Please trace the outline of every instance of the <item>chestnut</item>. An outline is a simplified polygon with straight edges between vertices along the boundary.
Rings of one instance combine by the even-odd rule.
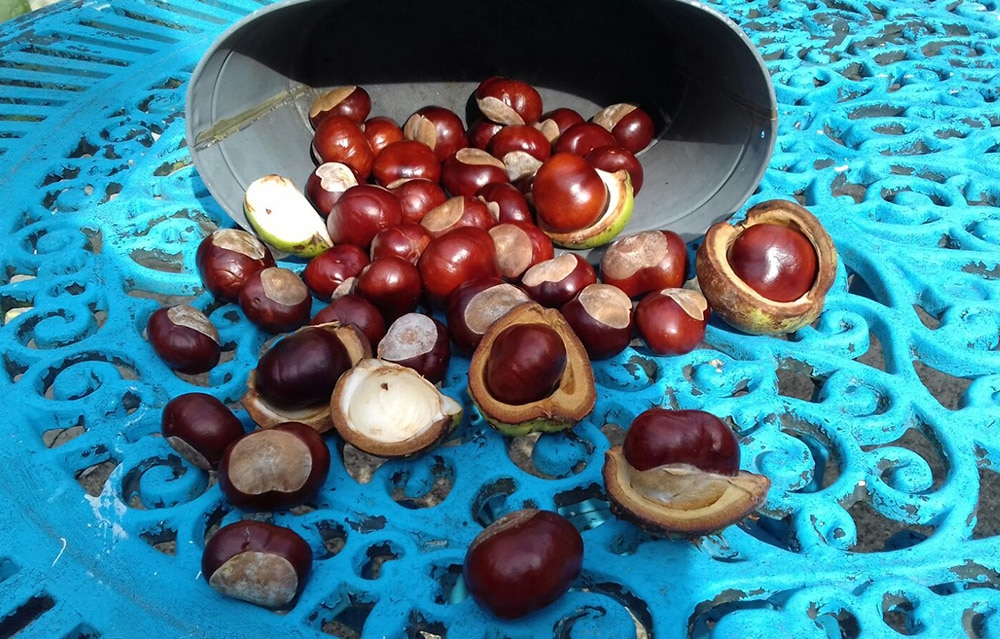
[[[333,245],[328,233],[326,222],[306,196],[291,179],[275,174],[267,174],[253,181],[245,190],[243,201],[243,209],[247,221],[262,241],[278,250],[300,257],[311,258]]]
[[[415,140],[404,139],[399,141],[393,142],[384,147],[373,163],[372,174],[378,184],[387,187],[393,187],[403,180],[415,178],[424,178],[437,183],[441,177],[441,162],[432,149],[425,144]]]
[[[632,340],[634,320],[632,303],[629,297],[617,287],[601,283],[594,283],[585,287],[571,300],[561,307],[560,311],[570,326],[583,343],[591,360],[600,360],[610,358],[624,351]]]
[[[486,362],[485,383],[492,397],[506,404],[522,405],[540,400],[551,395],[559,385],[566,367],[567,353],[563,340],[555,330],[543,324],[522,323],[510,326],[498,334]]]
[[[240,229],[220,229],[213,232],[200,242],[195,256],[196,266],[205,287],[218,300],[224,302],[234,302],[238,300],[239,293],[249,276],[266,267],[275,266],[275,261],[269,248],[252,234]]]
[[[226,450],[219,465],[218,484],[223,493],[235,507],[245,510],[278,510],[297,505],[315,497],[325,481],[330,469],[331,455],[322,436],[308,425],[298,422],[285,422],[266,429],[254,431],[244,435]]]
[[[384,116],[376,116],[370,118],[363,123],[361,127],[366,138],[376,159],[383,149],[393,142],[399,141],[404,139],[402,128],[391,118]]]
[[[492,227],[488,230],[496,246],[498,266],[503,277],[513,280],[519,279],[527,269],[539,263],[552,259],[554,255],[554,249],[551,239],[533,223],[504,223]]]
[[[413,312],[402,315],[391,324],[383,339],[378,343],[377,354],[379,359],[412,368],[433,384],[439,384],[443,379],[450,361],[450,348],[448,331],[440,321],[425,314]]]
[[[704,340],[707,324],[711,313],[707,301],[699,291],[682,288],[670,288],[650,292],[641,298],[635,308],[635,326],[638,334],[650,351],[658,355],[681,355],[692,351]]]
[[[569,153],[556,153],[543,163],[535,174],[531,189],[532,197],[539,223],[558,231],[571,231],[585,228],[597,221],[605,211],[608,203],[608,190],[600,175],[582,156]]]
[[[248,279],[239,296],[239,305],[250,322],[265,331],[272,333],[278,333],[290,331],[300,327],[307,323],[311,314],[312,299],[308,288],[294,271],[281,267],[268,267],[256,273]]]
[[[404,138],[421,142],[432,149],[439,160],[443,160],[451,156],[460,149],[469,146],[464,124],[459,116],[449,109],[438,106],[427,106],[420,109],[408,118],[403,127]]]
[[[428,212],[421,221],[421,225],[425,228],[432,237],[437,237],[453,229],[465,226],[470,226],[487,230],[498,222],[484,201],[478,198],[468,195],[461,195],[450,198],[444,203]]]
[[[476,103],[481,113],[491,121],[506,125],[534,124],[540,119],[543,109],[542,98],[536,89],[526,82],[509,78],[494,76],[481,81],[474,94]]]
[[[652,119],[646,111],[635,105],[627,103],[618,103],[602,109],[592,118],[592,122],[597,124],[611,133],[619,146],[633,153],[638,153],[650,145],[655,135],[655,126]]]
[[[189,392],[171,399],[164,407],[161,418],[161,433],[167,443],[183,457],[197,467],[206,470],[216,469],[227,447],[245,434],[242,423],[225,404],[212,395],[202,392]]]
[[[343,193],[348,189],[358,184],[357,176],[352,169],[345,164],[338,162],[328,162],[320,165],[313,170],[306,182],[306,194],[309,200],[321,215],[325,218]]]
[[[467,355],[473,352],[487,330],[498,319],[516,306],[531,300],[523,290],[496,277],[482,277],[463,282],[448,296],[446,314],[448,332],[459,351]]]
[[[499,223],[529,223],[534,224],[534,218],[532,212],[524,195],[518,187],[511,183],[503,182],[493,182],[483,186],[474,194],[485,201]]]
[[[494,182],[508,182],[509,178],[505,164],[485,151],[469,147],[460,150],[442,163],[441,172],[441,182],[445,189],[453,196],[472,196],[485,185]]]
[[[282,609],[292,604],[304,586],[310,573],[313,555],[309,544],[291,529],[251,519],[233,523],[219,529],[206,543],[201,560],[201,573],[213,589],[226,596],[272,609]]]
[[[618,287],[632,299],[657,289],[681,287],[686,280],[687,262],[687,248],[683,240],[677,233],[667,230],[652,230],[637,233],[617,239],[608,248],[602,257],[600,265],[601,281]]]
[[[364,88],[357,86],[339,86],[324,92],[315,98],[310,105],[309,116],[310,121],[315,128],[324,119],[332,115],[340,115],[348,118],[356,123],[360,124],[368,117],[372,105],[370,96]]]
[[[394,255],[389,255],[374,260],[361,271],[356,280],[355,293],[369,300],[383,315],[390,322],[402,315],[415,310],[419,302],[423,289],[419,270],[412,262]]]
[[[552,144],[559,136],[571,126],[585,121],[583,117],[575,110],[565,107],[559,107],[542,115],[540,121],[535,125],[545,136]]]
[[[563,306],[587,286],[598,281],[597,274],[593,266],[579,254],[567,253],[560,256],[536,264],[528,269],[521,278],[521,285],[530,297],[544,306],[555,308]]]
[[[478,119],[469,126],[467,134],[469,142],[469,146],[482,150],[487,150],[490,140],[504,125],[485,119]]]
[[[522,176],[532,174],[536,171],[543,161],[549,158],[551,154],[551,144],[542,132],[533,126],[525,125],[510,125],[497,132],[492,138],[489,144],[488,151],[495,157],[502,160],[507,169],[509,179],[513,181]]]
[[[146,336],[153,349],[164,363],[172,369],[185,374],[195,375],[209,371],[219,362],[221,354],[220,336],[217,329],[203,312],[187,304],[181,304],[159,309],[150,315],[146,329]]]
[[[641,163],[633,153],[619,146],[601,146],[593,149],[584,155],[585,159],[596,168],[611,173],[621,170],[626,170],[629,175],[633,190],[633,194],[637,195],[640,191],[644,180],[644,172]]]
[[[582,122],[573,125],[566,129],[553,144],[552,153],[566,153],[583,156],[596,148],[606,146],[615,146],[619,144],[610,132],[594,122]]]
[[[372,260],[391,255],[403,258],[415,265],[423,251],[430,242],[432,238],[431,232],[419,223],[405,222],[397,225],[380,230],[373,238],[370,247],[370,256]]]
[[[602,474],[613,512],[655,535],[688,539],[717,532],[743,518],[759,506],[766,498],[771,483],[767,477],[740,470],[739,443],[734,433],[717,417],[701,410],[669,410],[656,406],[638,415],[627,430],[623,444],[607,450]]]
[[[373,347],[379,344],[386,332],[386,325],[385,320],[378,308],[367,299],[357,294],[349,293],[340,296],[333,300],[313,317],[310,324],[315,325],[337,322],[342,325],[354,325],[363,333],[369,344]]]
[[[499,277],[494,243],[488,232],[478,227],[458,227],[434,238],[424,251],[418,263],[419,270],[425,294],[431,303],[440,306],[444,304],[451,292],[463,282],[471,279],[483,277]]]
[[[552,604],[566,593],[579,576],[582,568],[584,546],[582,536],[569,521],[555,512],[532,509],[522,509],[501,517],[486,528],[473,540],[466,554],[463,565],[463,577],[470,594],[479,606],[501,619],[517,619]]]
[[[326,250],[309,261],[302,273],[303,280],[313,295],[324,301],[328,301],[333,298],[334,293],[346,280],[356,277],[365,266],[370,262],[369,255],[361,247],[351,244],[339,244]]]
[[[737,236],[730,247],[727,258],[737,276],[758,293],[768,299],[778,302],[791,302],[801,297],[812,287],[818,269],[816,252],[802,231],[784,225],[764,222],[750,226]]]
[[[776,334],[793,332],[813,322],[822,310],[825,298],[835,279],[837,270],[837,253],[832,240],[818,219],[805,208],[792,201],[770,200],[751,207],[742,222],[735,224],[721,222],[710,227],[696,255],[696,272],[701,289],[715,313],[731,326],[751,334]],[[793,250],[781,240],[782,246],[766,248],[775,229],[765,227],[764,237],[746,243],[753,253],[765,253],[775,248],[778,255],[793,255],[791,270],[800,273],[799,259],[804,266],[816,262],[815,272],[806,291],[790,301],[778,301],[761,294],[736,273],[733,263],[743,260],[738,251],[735,259],[730,249],[741,234],[760,224],[783,226],[807,238],[804,246],[793,232]],[[746,275],[751,280],[763,281],[760,277]],[[804,272],[811,272],[812,268],[803,268]],[[801,291],[801,283],[796,288]]]
[[[389,188],[397,197],[400,203],[404,222],[420,223],[426,213],[443,203],[448,199],[446,192],[437,182],[424,178],[411,178],[395,184]]]
[[[402,223],[402,210],[398,200],[394,194],[384,187],[367,184],[361,184],[347,190],[340,198],[331,210],[327,219],[327,227],[331,238],[335,244],[348,243],[367,249],[378,231]]]
[[[372,171],[374,155],[362,130],[359,123],[344,115],[330,115],[321,120],[317,126],[313,136],[312,151],[320,163],[333,162],[340,162],[352,168],[358,176],[359,180],[366,180]]]

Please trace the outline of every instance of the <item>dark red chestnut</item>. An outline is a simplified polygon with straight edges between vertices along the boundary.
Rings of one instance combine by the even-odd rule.
[[[530,300],[527,294],[516,286],[505,282],[498,277],[483,277],[469,280],[461,284],[448,296],[446,314],[448,332],[459,351],[467,355],[473,352],[487,330],[498,319],[516,306]]]
[[[290,529],[255,520],[244,520],[225,526],[217,531],[205,545],[201,565],[201,572],[212,588],[226,596],[272,609],[282,609],[293,603],[308,579],[313,558],[310,546],[302,537]]]
[[[601,281],[616,286],[633,299],[650,291],[667,288],[680,288],[685,281],[687,266],[687,250],[683,239],[675,232],[664,230],[652,230],[629,235],[615,240],[601,258]]]
[[[234,302],[238,300],[239,293],[247,279],[254,273],[266,267],[275,266],[275,261],[268,247],[253,235],[240,229],[219,229],[210,234],[200,243],[196,253],[196,265],[204,285],[216,299],[225,302]]]
[[[422,292],[421,274],[415,265],[403,258],[391,255],[376,259],[363,269],[356,280],[355,292],[375,305],[386,319],[391,322],[403,314],[414,311],[418,305]]]
[[[280,267],[271,267],[259,271],[246,282],[239,296],[239,305],[249,321],[259,328],[271,333],[279,333],[293,330],[307,323],[311,312],[312,299],[308,288],[294,271]]]
[[[642,471],[669,464],[690,464],[703,471],[729,476],[738,475],[740,468],[740,450],[738,441],[732,430],[716,416],[701,410],[671,410],[655,407],[642,412],[634,419],[626,433],[622,448],[625,459],[634,469]]]
[[[487,150],[490,140],[504,125],[484,119],[476,120],[469,128],[468,131],[469,146],[482,150]]]
[[[463,575],[466,586],[477,604],[499,618],[512,619],[523,617],[556,601],[568,591],[581,572],[584,546],[581,535],[568,520],[554,512],[525,509],[504,516],[482,531],[472,542],[464,560]]]
[[[505,404],[522,405],[541,400],[551,395],[559,385],[567,365],[567,353],[563,339],[554,329],[544,324],[530,323],[518,323],[503,330],[492,344],[485,367],[485,384],[492,397]]]
[[[678,355],[685,354],[693,350],[703,341],[710,314],[708,303],[700,292],[688,289],[672,288],[647,293],[637,304],[635,310],[635,323],[637,332],[649,349],[654,353],[660,355]]]
[[[595,115],[592,121],[612,133],[618,145],[633,153],[638,153],[647,147],[652,141],[655,135],[655,126],[651,117],[642,109],[633,104],[619,103],[604,108]]]
[[[328,403],[336,381],[353,363],[347,347],[335,333],[318,326],[309,326],[295,332],[274,343],[260,358],[254,373],[254,383],[257,394],[270,406],[282,411],[294,411]]]
[[[816,278],[818,267],[817,253],[809,239],[800,231],[785,225],[772,223],[762,223],[749,226],[733,241],[728,253],[728,260],[737,276],[763,297],[778,302],[790,302],[798,299],[810,290]]]
[[[597,274],[592,265],[576,253],[567,253],[558,257],[538,263],[527,270],[522,277],[521,282],[523,288],[531,298],[544,306],[552,308],[559,308],[568,302],[587,286],[597,282]]]
[[[401,257],[416,265],[422,252],[430,242],[432,238],[430,231],[420,224],[411,222],[404,222],[395,226],[383,229],[376,234],[371,243],[370,250],[370,256],[372,260],[391,255]]]
[[[416,140],[425,144],[433,150],[438,159],[443,160],[449,157],[460,149],[469,146],[464,124],[459,116],[449,109],[438,106],[428,106],[420,109],[408,118],[403,127],[404,136],[411,140]]]
[[[351,244],[339,244],[326,250],[310,260],[303,271],[303,280],[312,293],[317,297],[325,301],[332,299],[333,294],[346,280],[356,277],[370,261],[369,256],[361,247]]]
[[[331,457],[323,437],[314,429],[300,422],[287,422],[246,434],[227,449],[219,465],[218,484],[223,493],[235,507],[246,510],[275,510],[288,508],[313,498],[320,490],[329,472]]]
[[[584,156],[591,165],[606,172],[613,173],[623,169],[628,172],[633,189],[633,194],[638,194],[643,184],[644,176],[642,165],[633,153],[619,146],[601,146],[593,149]]]
[[[377,355],[379,359],[395,363],[412,368],[433,384],[439,384],[443,379],[450,361],[450,349],[447,329],[441,322],[427,315],[413,312],[402,315],[391,324],[385,336],[378,344]]]
[[[619,144],[610,132],[594,122],[582,122],[573,125],[566,129],[553,144],[553,153],[568,153],[581,156],[585,155],[593,149],[604,146],[615,146]]]
[[[338,162],[328,162],[320,165],[312,172],[306,182],[306,195],[321,216],[326,217],[342,194],[348,189],[358,184],[357,176],[351,168],[345,164]]]
[[[383,116],[376,116],[370,118],[363,123],[361,127],[376,159],[384,148],[393,142],[399,141],[404,139],[402,128],[391,118]]]
[[[498,266],[503,277],[513,280],[519,279],[527,269],[539,263],[552,259],[554,255],[554,247],[550,238],[533,223],[504,223],[492,227],[488,230],[496,246]]]
[[[459,227],[432,240],[421,257],[418,266],[426,296],[435,305],[443,305],[452,291],[467,280],[484,277],[499,277],[494,244],[488,232],[476,227]]]
[[[227,406],[214,396],[203,392],[190,392],[178,396],[169,401],[164,408],[161,418],[161,432],[166,442],[183,457],[197,467],[205,470],[216,469],[227,447],[245,434],[240,421]]]
[[[367,179],[372,170],[374,155],[362,130],[359,123],[344,115],[332,115],[325,118],[317,125],[312,144],[313,152],[321,163],[332,162],[340,162],[352,168],[361,180]]]
[[[309,114],[310,121],[315,128],[324,119],[332,115],[339,115],[344,116],[359,124],[363,122],[370,112],[371,108],[371,99],[367,91],[361,87],[355,86],[344,86],[331,89],[317,96],[311,104]]]
[[[327,227],[331,238],[335,244],[349,243],[367,249],[374,237],[380,230],[397,225],[402,222],[402,209],[396,196],[386,188],[368,184],[361,184],[347,190],[336,203],[327,218]]]
[[[432,237],[437,237],[453,229],[466,226],[476,227],[486,230],[495,225],[497,221],[483,200],[469,195],[451,197],[444,203],[428,212],[420,223],[429,232]]]
[[[542,115],[540,121],[535,125],[545,136],[552,144],[559,136],[571,126],[586,121],[579,113],[572,109],[564,107],[559,107]]]
[[[404,222],[420,223],[426,213],[443,203],[448,199],[446,192],[438,183],[425,178],[412,178],[396,184],[390,188],[400,201]]]
[[[146,328],[146,334],[148,341],[162,361],[172,369],[182,373],[194,375],[206,372],[215,366],[219,361],[221,354],[220,338],[217,329],[203,312],[186,304],[182,304],[158,309],[151,315]]]
[[[445,189],[453,196],[459,196],[463,195],[472,196],[485,185],[494,182],[509,182],[507,170],[503,162],[484,151],[469,147],[460,150],[442,163],[441,172],[441,182]]]
[[[549,141],[541,131],[533,126],[527,125],[511,125],[505,127],[494,135],[489,144],[488,151],[495,157],[503,161],[507,169],[508,176],[512,181],[523,175],[532,174],[536,171],[542,162],[551,156],[551,145]]]
[[[561,313],[584,345],[591,360],[600,360],[610,358],[624,351],[631,341],[633,333],[633,314],[632,303],[629,297],[617,287],[601,283],[587,285],[575,298],[560,308]]]
[[[542,98],[535,88],[526,82],[502,77],[491,77],[480,83],[475,92],[474,96],[481,113],[491,121],[506,125],[533,124],[540,119],[543,109]]]
[[[316,314],[310,323],[316,325],[332,322],[338,322],[343,325],[352,325],[357,327],[364,335],[373,347],[377,345],[386,333],[386,327],[385,320],[377,307],[365,298],[353,293],[349,293],[338,297]]]
[[[430,147],[420,141],[403,139],[399,141],[393,142],[384,147],[373,164],[372,175],[377,183],[386,187],[396,186],[400,181],[415,178],[424,178],[437,183],[441,177],[441,162]]]
[[[539,223],[558,231],[569,231],[586,228],[594,223],[606,209],[608,201],[607,188],[597,171],[580,155],[569,153],[557,153],[544,162],[534,176],[531,193]]]
[[[518,187],[513,184],[504,182],[495,182],[484,185],[474,194],[484,200],[499,223],[529,223],[534,224],[534,218],[525,196]]]

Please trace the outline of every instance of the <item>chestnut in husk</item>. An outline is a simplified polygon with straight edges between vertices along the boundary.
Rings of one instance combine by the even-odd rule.
[[[182,373],[195,375],[206,372],[212,368],[219,362],[221,354],[220,336],[217,329],[203,312],[187,304],[181,304],[169,307],[161,308],[151,314],[147,324],[146,333],[148,341],[162,361],[172,369]]]
[[[581,535],[569,521],[555,512],[532,509],[522,509],[502,517],[483,530],[471,543],[463,564],[463,577],[470,594],[479,606],[502,619],[520,618],[555,602],[567,592],[581,572],[584,547]]]
[[[700,410],[672,410],[656,407],[639,414],[628,428],[623,444],[606,451],[603,476],[613,512],[656,535],[684,538],[691,538],[716,532],[744,518],[764,502],[771,483],[766,476],[740,470],[740,448],[735,433],[714,415]]]
[[[226,596],[272,609],[282,609],[292,604],[304,586],[310,573],[313,555],[309,544],[300,536],[290,529],[251,519],[230,524],[221,528],[207,541],[202,555],[201,572],[212,588]]]
[[[217,468],[226,448],[244,435],[244,430],[240,421],[227,406],[214,396],[203,392],[190,392],[178,396],[170,400],[164,408],[161,418],[161,432],[166,442],[183,457],[199,468],[206,470]]]
[[[567,355],[564,341],[554,329],[544,324],[534,323],[515,323],[496,334],[487,359],[484,374],[484,382],[491,397],[503,403],[521,405],[547,398],[555,391],[562,379],[566,366]]]
[[[822,310],[825,298],[836,276],[837,254],[832,240],[817,218],[805,208],[792,201],[770,200],[751,207],[743,221],[735,225],[724,222],[712,225],[696,255],[696,273],[701,290],[715,313],[731,326],[751,334],[774,334],[794,332],[814,321]],[[769,260],[768,255],[778,255],[777,259],[760,271],[748,270],[747,249],[752,255],[763,256],[766,265]],[[766,224],[760,236],[739,247],[736,243],[738,238],[753,227]],[[784,291],[785,277],[773,278],[767,272],[768,268],[777,268],[777,272],[791,274],[791,287]],[[773,298],[758,292],[750,282],[767,291],[776,291]],[[797,279],[798,273],[806,273],[807,285]],[[816,265],[814,277],[810,277],[812,263]]]

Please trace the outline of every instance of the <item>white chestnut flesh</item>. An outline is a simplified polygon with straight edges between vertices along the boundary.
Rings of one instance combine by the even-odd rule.
[[[278,250],[302,257],[312,257],[331,247],[332,243],[325,221],[305,196],[291,180],[278,175],[270,174],[256,180],[247,187],[244,198],[244,210],[247,220],[264,242]]]

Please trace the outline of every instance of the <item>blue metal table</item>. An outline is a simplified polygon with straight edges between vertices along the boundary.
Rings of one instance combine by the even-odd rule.
[[[232,510],[208,475],[182,461],[158,435],[161,408],[172,396],[202,387],[234,403],[265,339],[232,306],[218,305],[200,288],[192,249],[215,226],[229,223],[194,171],[183,140],[185,83],[202,54],[225,27],[263,4],[244,0],[66,0],[63,4],[0,26],[0,197],[2,221],[0,470],[6,489],[0,510],[0,635],[67,639],[135,637],[698,637],[1000,637],[1000,529],[996,522],[1000,452],[1000,16],[997,3],[779,0],[717,3],[750,34],[772,71],[780,110],[780,133],[770,169],[750,204],[772,197],[795,198],[823,219],[843,261],[819,322],[787,338],[750,337],[713,323],[705,346],[682,358],[654,358],[634,349],[596,367],[600,395],[594,415],[567,434],[506,440],[474,416],[465,420],[447,445],[419,459],[371,466],[331,439],[336,464],[317,502],[290,512],[261,515],[298,530],[315,549],[314,573],[295,608],[279,615],[212,592],[198,572],[205,535],[245,514]],[[660,404],[708,410],[728,419],[743,439],[745,468],[768,474],[774,487],[760,516],[695,544],[653,539],[609,515],[599,475],[603,453],[636,412]],[[561,511],[584,532],[584,571],[571,592],[554,606],[519,622],[494,621],[463,594],[459,571],[466,546],[486,522],[527,503]],[[226,344],[223,363],[203,378],[178,377],[159,362],[141,335],[147,318],[160,304],[184,300],[207,310]],[[458,358],[449,373],[444,390],[464,402],[465,361]]]

